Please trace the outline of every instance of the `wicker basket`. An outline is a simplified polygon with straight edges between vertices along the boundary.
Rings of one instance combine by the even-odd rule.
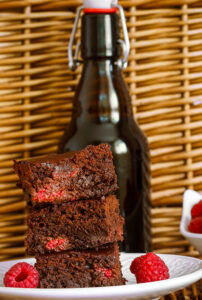
[[[198,256],[198,252],[185,241],[179,231],[181,212],[182,195],[185,189],[190,188],[202,191],[202,1],[185,1],[169,1],[123,0],[119,3],[124,6],[131,43],[129,65],[124,74],[132,96],[134,115],[149,139],[152,164],[152,233],[153,249],[160,253],[178,253],[187,255]],[[71,116],[72,100],[81,70],[74,73],[68,69],[67,54],[67,47],[77,7],[82,1],[58,0],[13,0],[0,2],[0,170],[0,260],[24,255],[23,243],[26,227],[25,222],[25,202],[22,197],[22,191],[15,186],[17,178],[12,169],[13,159],[26,158],[57,151],[57,144]]]

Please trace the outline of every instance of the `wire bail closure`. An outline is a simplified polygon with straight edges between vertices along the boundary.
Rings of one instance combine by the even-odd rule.
[[[81,60],[78,59],[80,50],[81,42],[77,43],[75,51],[73,55],[73,48],[75,37],[76,32],[80,16],[82,11],[85,7],[84,6],[80,6],[77,11],[76,16],[74,23],[72,32],[70,38],[68,49],[69,68],[74,71],[81,64]],[[118,63],[122,69],[126,69],[128,62],[128,58],[130,50],[130,44],[129,39],[126,22],[123,7],[117,4],[112,7],[117,7],[119,11],[122,27],[123,32],[124,40],[120,39],[118,41],[120,44],[122,48],[123,57],[118,61]]]

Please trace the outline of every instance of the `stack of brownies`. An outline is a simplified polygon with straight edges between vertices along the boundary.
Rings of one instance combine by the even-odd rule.
[[[117,180],[112,160],[112,155],[108,144],[103,144],[96,146],[89,145],[81,151],[49,156],[43,158],[20,161],[15,161],[14,168],[20,179],[19,184],[23,189],[27,198],[29,210],[27,221],[28,229],[26,241],[27,253],[35,256],[36,260],[35,266],[39,273],[39,288],[87,287],[121,285],[126,282],[122,276],[119,258],[119,251],[117,242],[123,240],[123,219],[120,215],[118,199],[112,193],[118,189]]]

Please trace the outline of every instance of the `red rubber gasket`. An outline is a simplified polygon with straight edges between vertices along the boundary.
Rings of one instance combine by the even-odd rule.
[[[117,11],[117,7],[113,7],[113,8],[106,9],[102,8],[86,8],[82,11],[85,13],[89,13],[94,14],[92,13],[101,14],[105,14],[110,13],[108,14],[116,13]]]

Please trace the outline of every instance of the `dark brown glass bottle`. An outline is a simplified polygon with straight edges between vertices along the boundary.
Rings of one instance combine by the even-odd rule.
[[[119,37],[118,18],[116,14],[85,14],[82,18],[82,55],[84,62],[82,75],[74,98],[72,119],[62,139],[58,151],[63,152],[82,149],[89,144],[109,143],[114,157],[114,162],[118,179],[119,189],[117,194],[120,201],[120,206],[121,212],[125,219],[125,239],[122,245],[122,250],[129,252],[145,252],[150,250],[150,195],[149,154],[147,141],[143,133],[133,118],[130,96],[122,75],[122,70],[117,62],[120,57],[120,46],[118,42]]]

